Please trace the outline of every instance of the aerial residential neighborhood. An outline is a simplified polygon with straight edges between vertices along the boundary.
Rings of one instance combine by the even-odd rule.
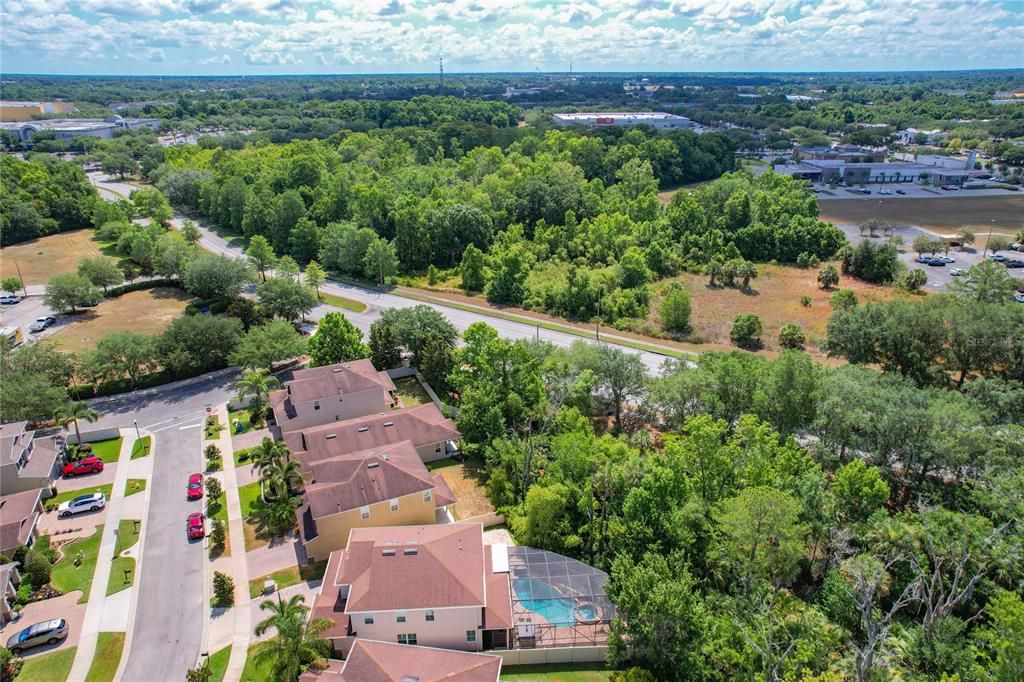
[[[0,2],[0,682],[827,682],[1024,681],[1024,4],[1015,0],[771,0],[625,0],[156,1]]]

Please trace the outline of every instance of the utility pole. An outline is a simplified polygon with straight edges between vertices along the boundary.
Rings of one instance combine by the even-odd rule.
[[[990,220],[990,228],[986,242],[986,246],[983,252],[983,260],[987,254],[989,241],[991,240],[992,232],[993,232],[995,219]]]
[[[28,297],[27,289],[25,283],[24,279],[20,271],[20,267],[16,259],[15,264],[19,279],[21,281],[23,289],[23,293],[25,297]]]

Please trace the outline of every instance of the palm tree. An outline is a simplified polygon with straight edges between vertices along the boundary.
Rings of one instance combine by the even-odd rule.
[[[262,417],[263,413],[262,406],[262,397],[281,384],[266,369],[248,370],[236,383],[235,387],[238,394],[238,399],[242,400],[251,394],[255,399],[255,412]]]
[[[55,418],[63,428],[70,424],[74,424],[78,444],[81,445],[82,439],[78,420],[82,419],[90,423],[94,423],[100,418],[100,414],[83,401],[77,401],[65,405],[58,409]]]
[[[250,457],[256,470],[261,473],[275,462],[288,459],[289,451],[287,445],[281,441],[276,441],[268,437],[264,437],[260,445],[255,448]]]
[[[258,663],[269,659],[272,663],[272,679],[288,682],[296,682],[304,670],[311,666],[322,669],[331,650],[331,644],[321,636],[333,623],[327,618],[312,618],[307,622],[306,618],[309,611],[302,595],[294,595],[286,603],[281,597],[279,592],[277,601],[265,601],[260,604],[261,610],[270,611],[271,615],[259,623],[254,630],[256,636],[263,636],[273,627],[279,635],[260,646],[254,657]]]
[[[301,485],[303,481],[298,462],[294,460],[276,459],[261,469],[261,481],[263,485],[265,498],[278,500],[289,497],[293,488]]]

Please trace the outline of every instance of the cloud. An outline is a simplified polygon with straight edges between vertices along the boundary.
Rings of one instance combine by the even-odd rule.
[[[140,17],[157,16],[165,12],[179,12],[182,8],[177,0],[135,0],[128,2],[117,0],[82,0],[78,5],[81,10],[92,13],[117,16],[134,17]]]
[[[245,62],[250,65],[275,65],[273,66],[299,64],[302,62],[292,53],[271,52],[249,51],[245,57]]]
[[[210,57],[199,60],[198,64],[205,65],[209,65],[213,64],[226,65],[231,64],[232,60],[229,54],[225,54],[221,55],[214,55]]]
[[[147,61],[155,63],[162,63],[166,61],[166,55],[163,49],[157,48],[148,51]]]

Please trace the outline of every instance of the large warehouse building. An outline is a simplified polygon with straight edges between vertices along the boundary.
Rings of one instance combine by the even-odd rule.
[[[0,123],[0,129],[8,130],[16,136],[20,142],[30,142],[37,133],[43,131],[53,131],[57,140],[68,141],[76,137],[87,136],[111,139],[118,130],[135,130],[145,127],[158,132],[160,125],[160,119],[143,119],[125,118],[115,115],[102,119],[44,119],[27,122],[8,122]]]
[[[661,112],[580,112],[578,113],[554,113],[553,117],[556,124],[563,127],[576,125],[588,127],[614,126],[629,127],[640,125],[646,125],[659,129],[689,129],[694,127],[693,121],[685,117]]]

